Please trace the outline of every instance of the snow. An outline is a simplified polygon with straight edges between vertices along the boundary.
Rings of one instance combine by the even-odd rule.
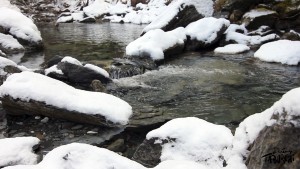
[[[242,44],[230,44],[228,45],[227,45],[223,47],[219,47],[214,50],[215,53],[230,54],[235,54],[242,53],[251,49],[247,46]]]
[[[32,137],[18,137],[16,138],[10,138],[0,139],[0,167],[2,166],[13,165],[22,164],[27,165],[32,164],[36,164],[37,160],[37,155],[33,154],[32,147],[38,144],[40,140],[38,138]]]
[[[243,18],[248,18],[253,19],[257,17],[263,16],[266,15],[273,14],[277,13],[274,11],[263,9],[252,9],[252,10],[248,12],[243,15]]]
[[[61,62],[65,62],[70,63],[76,65],[83,66],[81,62],[74,58],[69,56],[64,57],[61,61]]]
[[[83,66],[98,73],[108,78],[109,78],[109,73],[105,70],[99,67],[92,64],[86,64]]]
[[[6,56],[6,54],[0,50],[0,56]]]
[[[143,32],[147,32],[150,30],[157,29],[161,28],[165,26],[176,16],[178,12],[186,6],[193,5],[194,5],[197,10],[200,15],[201,13],[204,17],[208,17],[212,16],[214,10],[213,7],[213,1],[211,0],[196,0],[198,1],[192,0],[174,0],[176,1],[172,1],[157,17],[158,18],[152,21],[149,25],[144,28]]]
[[[17,67],[17,64],[14,62],[6,58],[0,56],[0,68],[2,69],[7,66],[12,66]]]
[[[104,1],[106,0],[95,0],[92,4],[88,6],[83,8],[84,13],[89,16],[92,17],[100,17],[102,15],[106,14],[108,11],[109,5],[110,4]]]
[[[58,65],[54,65],[49,68],[45,69],[45,75],[48,75],[50,73],[55,73],[63,75],[63,74],[62,70],[58,69],[57,66]]]
[[[15,39],[14,40],[13,36],[9,35],[7,35],[0,33],[0,49],[1,47],[7,50],[16,50],[20,51],[21,50],[25,50],[23,46]]]
[[[59,19],[55,22],[60,23],[64,23],[73,21],[73,16],[65,16],[58,18]]]
[[[20,9],[16,6],[11,4],[10,1],[11,0],[1,0],[0,3],[0,7],[6,7],[16,11],[20,12]]]
[[[167,143],[162,144],[162,153],[160,157],[161,161],[172,160],[184,160],[193,161],[198,163],[209,167],[213,169],[220,168],[223,166],[223,162],[222,158],[221,158],[228,147],[231,146],[233,136],[231,132],[227,127],[220,125],[216,125],[208,122],[204,120],[193,117],[189,117],[185,118],[180,118],[174,119],[168,122],[159,128],[151,131],[147,134],[146,139],[155,139],[157,143],[162,143],[167,140]]]
[[[234,41],[238,43],[238,44],[251,45],[259,45],[267,41],[270,41],[279,38],[279,36],[275,34],[271,34],[261,37],[263,36],[249,36],[236,32],[227,32],[226,36],[226,40],[227,42]]]
[[[300,41],[280,40],[277,41],[268,43],[261,46],[257,52],[255,52],[254,57],[255,57],[267,62],[276,62],[289,65],[298,65],[298,64],[300,60]]]
[[[280,100],[274,103],[272,107],[260,113],[255,114],[248,117],[242,122],[240,124],[238,128],[236,129],[233,141],[233,147],[231,152],[230,157],[227,161],[228,165],[228,168],[232,169],[237,168],[246,168],[244,163],[243,158],[248,156],[249,151],[248,150],[249,145],[251,145],[258,136],[259,133],[264,127],[273,125],[275,123],[289,122],[296,126],[300,126],[300,122],[298,118],[300,114],[300,102],[299,98],[300,92],[300,88],[295,88],[284,94]],[[280,118],[278,119],[271,119],[274,115]]]
[[[218,19],[213,17],[207,17],[209,18],[204,18],[197,21],[189,24],[185,29],[186,35],[191,37],[191,40],[196,40],[201,41],[205,43],[210,43],[217,38],[218,35],[217,34],[224,26],[227,27],[231,24],[230,23],[228,20],[222,18]]]
[[[31,72],[23,72],[21,73],[17,73],[9,76],[2,86],[0,86],[0,96],[4,96],[9,95],[15,99],[19,99],[25,101],[33,100],[43,102],[47,105],[49,105],[60,108],[87,114],[98,115],[104,116],[108,120],[114,123],[119,124],[125,125],[128,121],[132,113],[132,107],[126,102],[114,96],[104,93],[96,92],[92,92],[81,90],[76,89],[62,82],[48,77],[43,75]]]
[[[164,161],[157,165],[154,169],[210,169],[210,168],[204,165],[191,161],[175,160],[166,160],[168,161]]]
[[[154,60],[159,60],[164,59],[164,51],[167,49],[172,47],[176,45],[183,45],[185,40],[186,40],[186,36],[184,32],[184,28],[180,27],[176,29],[171,31],[165,32],[164,31],[160,29],[152,30],[146,33],[146,34],[132,42],[126,47],[126,55],[131,56],[141,56],[146,53],[150,55],[150,57]]]
[[[28,41],[34,42],[38,42],[42,41],[41,35],[37,27],[33,22],[33,21],[25,16],[21,13],[6,7],[1,7],[0,10],[0,26],[1,26],[9,30],[9,33],[14,36]]]
[[[247,34],[248,30],[246,28],[244,24],[240,25],[234,24],[230,24],[230,25],[225,32],[225,34],[229,33],[230,32],[238,32],[236,31],[240,30],[245,34]]]

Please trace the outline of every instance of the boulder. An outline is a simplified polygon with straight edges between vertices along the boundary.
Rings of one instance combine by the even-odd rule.
[[[238,10],[242,12],[243,13],[244,13],[250,9],[250,8],[255,6],[256,5],[262,1],[260,0],[227,0],[224,6],[221,10],[223,10],[231,12],[235,10]]]
[[[258,9],[254,9],[244,14],[242,20],[243,24],[245,24],[246,28],[252,30],[257,29],[262,26],[269,26],[270,28],[274,28],[275,24],[278,19],[278,15],[276,11],[270,10],[263,8],[256,8]]]
[[[246,166],[247,164],[248,169],[279,169],[277,168],[286,169],[296,169],[300,168],[300,146],[299,142],[300,134],[300,127],[296,127],[291,124],[277,124],[267,127],[262,130],[251,147],[250,153],[246,161]]]
[[[33,100],[28,101],[30,102],[19,100],[21,99],[15,99],[9,96],[6,96],[1,98],[2,103],[3,107],[9,115],[18,116],[26,114],[28,115],[35,116],[43,116],[67,120],[81,123],[97,125],[109,127],[114,127],[118,126],[116,125],[111,122],[107,121],[105,117],[100,115],[94,115],[81,113],[77,111],[71,111],[64,109],[63,109],[49,105],[46,105],[45,103]]]
[[[93,80],[99,80],[104,84],[111,82],[111,79],[110,78],[105,76],[102,74],[83,66],[78,65],[67,62],[61,62],[57,64],[57,68],[61,70],[62,71],[64,76],[67,77],[68,81],[69,82],[74,85],[76,86],[77,85],[85,87],[89,87]]]
[[[154,167],[158,164],[160,163],[160,158],[162,150],[162,146],[159,144],[155,144],[155,139],[154,138],[149,140],[145,139],[142,144],[138,147],[133,156],[132,159],[133,160],[147,167]]]
[[[222,37],[224,33],[227,29],[229,27],[230,23],[228,20],[224,19],[218,19],[211,17],[207,18],[204,18],[190,24],[185,28],[187,37],[187,41],[186,44],[185,49],[191,51],[198,50],[200,49],[209,47],[216,44]]]
[[[85,17],[87,18],[84,18],[78,22],[82,23],[92,23],[96,22],[96,19],[93,17]]]
[[[25,48],[14,38],[13,37],[13,36],[0,33],[0,50],[7,54],[18,53],[24,52]]]

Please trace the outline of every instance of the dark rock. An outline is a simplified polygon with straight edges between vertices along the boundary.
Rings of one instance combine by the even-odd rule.
[[[181,5],[184,7],[181,9],[179,9],[178,13],[169,21],[167,25],[166,25],[159,29],[161,29],[165,31],[170,31],[175,29],[179,27],[185,27],[189,24],[198,20],[205,17],[203,15],[199,14],[195,7],[192,5]],[[143,32],[141,36],[145,34],[147,32]],[[154,20],[153,22],[155,22]]]
[[[244,15],[242,21],[244,25],[245,23],[246,28],[252,30],[257,29],[262,26],[269,26],[270,28],[274,28],[275,26],[275,24],[278,19],[278,14],[274,11],[263,8],[259,8],[250,11],[250,16],[246,14]],[[261,12],[265,12],[269,14],[267,14],[254,17],[251,16],[252,11],[254,13]]]
[[[110,74],[113,79],[118,79],[124,77],[130,77],[136,75],[142,74],[147,70],[153,70],[157,69],[157,65],[153,60],[148,57],[130,57],[128,58],[123,58],[125,59],[118,58],[114,59],[110,69]]]
[[[239,21],[242,17],[243,16],[243,12],[239,10],[233,10],[233,12],[231,13],[229,18],[231,22],[235,22]]]
[[[92,23],[96,22],[96,19],[92,17],[87,17],[79,21],[81,23]]]
[[[17,116],[26,114],[34,116],[45,116],[55,118],[63,119],[76,122],[96,125],[110,127],[118,127],[118,124],[115,124],[109,121],[104,117],[100,115],[90,115],[75,111],[70,111],[52,106],[48,105],[44,103],[32,100],[28,101],[30,102],[23,101],[19,99],[13,99],[13,98],[9,96],[5,96],[1,98],[1,99],[4,110],[6,110],[7,114]]]
[[[281,38],[284,39],[295,41],[300,41],[300,34],[299,34],[296,32],[291,31],[291,32],[284,33]]]
[[[49,68],[53,66],[58,64],[60,62],[62,62],[60,61],[64,58],[61,56],[56,56],[50,59],[45,63],[44,62],[44,67],[47,68]]]
[[[244,12],[248,11],[248,10],[256,5],[262,1],[260,0],[227,0],[225,5],[221,10],[227,11],[231,12],[235,10],[238,10],[244,13]]]
[[[300,134],[300,128],[292,125],[280,125],[276,124],[269,127],[264,128],[260,133],[258,137],[253,144],[249,155],[246,162],[248,169],[296,169],[300,169],[300,146],[299,142]]]
[[[20,68],[11,65],[8,65],[4,67],[3,70],[8,73],[10,74],[17,73],[23,72],[19,69]]]
[[[97,80],[93,80],[91,84],[91,89],[92,87],[93,91],[100,92],[105,92],[106,90],[105,86],[100,82],[102,81]]]
[[[124,143],[124,139],[118,139],[112,143],[108,146],[106,148],[109,150],[116,152],[123,152],[125,149],[126,148]]]
[[[133,156],[132,159],[133,160],[147,167],[153,167],[160,163],[160,159],[162,148],[160,144],[155,144],[155,140],[154,138],[149,140],[145,139],[142,144],[138,147]]]
[[[68,78],[68,82],[76,86],[77,85],[89,88],[93,80],[100,80],[102,84],[106,84],[112,81],[110,79],[95,71],[85,67],[78,65],[73,64],[66,62],[61,62],[57,64],[57,68],[61,70],[62,70],[63,74]]]

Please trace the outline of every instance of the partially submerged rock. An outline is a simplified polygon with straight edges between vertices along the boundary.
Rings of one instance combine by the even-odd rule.
[[[187,38],[186,50],[191,50],[189,51],[197,50],[212,46],[213,45],[217,43],[221,38],[223,34],[227,29],[229,27],[230,23],[228,20],[224,19],[218,19],[211,17],[207,18],[204,18],[190,24],[185,28],[185,30]]]
[[[16,38],[23,45],[27,48],[30,49],[39,49],[43,48],[43,44],[42,40],[41,35],[37,27],[33,22],[33,21],[25,16],[21,13],[17,11],[5,7],[1,7],[0,14],[0,26],[7,30],[9,34]]]
[[[14,36],[8,35],[7,35],[0,33],[0,50],[1,50],[5,53],[7,54],[16,53],[24,52],[25,49],[24,48],[17,40],[12,37]]]
[[[8,114],[17,115],[27,114],[32,115],[42,115],[56,118],[60,118],[77,122],[106,126],[111,127],[127,124],[129,119],[132,114],[132,109],[130,105],[124,101],[118,98],[108,94],[96,92],[90,92],[76,89],[62,82],[50,78],[46,76],[30,72],[22,72],[10,76],[0,88],[0,92],[3,108],[7,110]]]

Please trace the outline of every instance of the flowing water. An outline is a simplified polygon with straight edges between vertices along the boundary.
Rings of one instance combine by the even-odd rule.
[[[145,109],[150,109],[149,112],[156,110],[162,112],[163,116],[168,119],[178,117],[195,116],[206,120],[213,123],[222,124],[234,129],[242,119],[252,114],[260,112],[270,107],[276,101],[280,99],[282,95],[291,89],[300,86],[300,68],[296,66],[287,66],[279,64],[261,62],[253,57],[253,52],[237,55],[217,55],[212,52],[194,52],[180,55],[175,59],[168,61],[157,70],[146,72],[145,74],[127,78],[115,79],[114,81],[118,89],[122,89],[122,92],[114,92],[118,96],[131,104],[134,110]],[[11,56],[8,57],[16,62],[31,68],[38,68],[40,64],[54,56],[73,56],[81,61],[94,62],[108,62],[117,57],[123,57],[126,45],[138,37],[144,26],[139,25],[102,23],[104,24],[83,24],[71,23],[69,24],[61,24],[57,29],[52,25],[47,24],[39,26],[44,40],[46,49],[42,52],[36,53],[29,53]],[[58,140],[63,138],[66,144],[66,136],[69,133],[70,138],[77,139],[76,133],[77,130],[75,126],[73,131],[67,130],[60,135]],[[10,125],[10,131],[21,132],[23,127],[13,127],[20,125],[16,123],[18,125]],[[61,131],[59,125],[68,126],[63,123],[59,124],[56,131],[53,131],[53,135],[57,135],[57,131]],[[70,133],[75,133],[75,138],[70,136]],[[77,133],[79,138],[84,133]],[[30,122],[32,127],[35,122]],[[37,125],[36,130],[40,129]],[[26,129],[27,131],[35,129]],[[11,136],[15,136],[12,132]]]

